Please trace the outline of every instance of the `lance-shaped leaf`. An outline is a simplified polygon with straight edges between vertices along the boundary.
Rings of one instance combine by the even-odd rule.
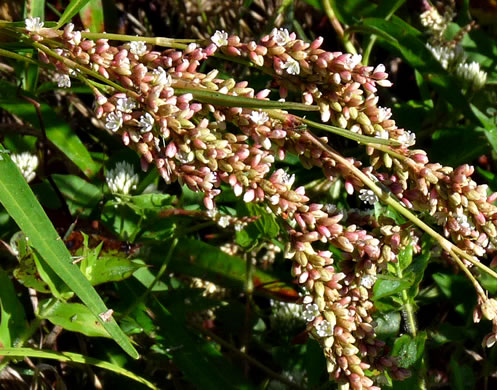
[[[17,167],[6,154],[2,152],[2,159],[0,163],[0,201],[10,215],[29,239],[30,244],[51,268],[76,294],[89,309],[116,342],[129,354],[134,358],[138,358],[138,353],[113,318],[101,318],[101,314],[106,313],[108,309],[98,294],[81,272],[77,266],[73,264],[70,254],[50,221]],[[0,146],[1,151],[5,149]]]

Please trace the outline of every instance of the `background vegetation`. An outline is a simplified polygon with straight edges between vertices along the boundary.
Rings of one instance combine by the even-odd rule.
[[[40,163],[25,155],[25,169],[17,170],[9,157],[0,161],[0,240],[0,344],[0,388],[132,388],[219,389],[333,389],[319,343],[307,336],[300,306],[295,304],[301,291],[293,284],[278,221],[260,205],[249,204],[225,190],[217,201],[219,211],[244,223],[239,230],[233,220],[213,219],[202,205],[202,196],[177,183],[165,184],[155,168],[143,173],[138,156],[113,137],[94,116],[92,89],[76,80],[70,88],[60,88],[50,71],[38,65],[0,56],[0,141],[12,157],[29,151]],[[261,38],[275,27],[285,27],[307,41],[323,35],[326,50],[361,52],[365,65],[384,63],[395,86],[380,92],[382,106],[391,107],[397,124],[417,134],[417,148],[427,150],[430,160],[453,166],[468,163],[475,165],[477,179],[497,191],[494,156],[497,150],[497,32],[495,22],[497,10],[490,1],[434,2],[441,15],[453,14],[440,37],[419,19],[429,4],[423,1],[382,0],[232,1],[73,1],[31,0],[24,3],[1,1],[0,19],[19,22],[28,16],[56,22],[67,8],[74,7],[73,24],[89,31],[176,38],[208,38],[220,29],[248,40]],[[385,375],[383,387],[401,389],[435,388],[458,389],[490,389],[496,387],[496,351],[480,345],[492,326],[487,322],[472,324],[476,295],[470,281],[448,262],[427,236],[415,257],[409,244],[388,277],[378,281],[374,291],[376,333],[387,343],[400,366],[412,370],[411,379],[394,383]],[[359,208],[378,217],[386,214],[400,224],[404,223],[378,202],[372,210],[346,196],[343,182],[326,183],[318,169],[306,170],[295,156],[289,156],[278,165],[296,174],[296,182],[322,202],[333,204],[345,212]],[[261,89],[268,86],[269,77],[213,58],[211,66]],[[128,193],[118,192],[114,183],[116,164],[126,161],[134,172]],[[33,57],[34,50],[6,35],[0,37],[0,48]],[[474,62],[487,74],[483,85],[457,67]],[[345,155],[361,154],[356,143],[341,141],[333,146]],[[482,275],[479,282],[492,294],[497,293],[497,281]],[[446,58],[433,47],[452,47],[457,54]],[[404,308],[408,303],[415,308],[415,324]],[[73,273],[72,262],[82,271]]]

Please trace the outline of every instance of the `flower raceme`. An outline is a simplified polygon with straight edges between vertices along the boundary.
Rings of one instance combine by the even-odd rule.
[[[465,165],[456,169],[429,162],[425,151],[408,149],[415,144],[415,135],[396,126],[389,109],[378,106],[377,88],[391,86],[384,66],[363,66],[359,55],[321,50],[322,37],[308,44],[284,29],[276,29],[257,42],[244,43],[237,37],[218,30],[204,46],[193,43],[182,49],[153,50],[144,40],[113,47],[106,38],[91,40],[68,25],[58,36],[60,48],[40,51],[40,58],[55,65],[59,73],[70,75],[71,63],[88,70],[85,76],[97,76],[120,88],[108,96],[95,89],[97,117],[103,120],[106,129],[121,136],[123,143],[139,152],[144,170],[153,163],[167,184],[177,180],[194,190],[204,193],[204,206],[212,211],[222,183],[230,186],[236,195],[246,202],[262,202],[286,224],[289,240],[285,256],[292,260],[292,274],[305,293],[301,300],[308,331],[323,347],[331,377],[356,389],[378,389],[371,374],[388,370],[392,378],[403,379],[408,375],[387,352],[384,342],[375,337],[373,315],[372,290],[376,278],[407,244],[421,236],[421,231],[382,224],[371,216],[355,218],[352,212],[346,216],[335,208],[311,202],[303,187],[294,187],[295,176],[274,167],[274,162],[289,153],[297,155],[305,168],[319,167],[328,180],[341,179],[348,194],[358,193],[360,199],[369,204],[380,201],[378,185],[405,208],[428,215],[428,222],[437,225],[455,245],[445,247],[450,253],[455,246],[469,257],[494,257],[497,211],[493,203],[497,195],[487,196],[487,188],[471,181],[472,167]],[[331,139],[312,135],[299,118],[284,111],[222,105],[219,101],[206,102],[195,97],[195,90],[267,101],[270,90],[254,91],[247,82],[219,78],[216,68],[207,73],[198,72],[200,64],[220,50],[224,56],[241,58],[272,77],[282,101],[296,95],[307,105],[318,107],[322,120],[348,132],[394,142],[397,147],[370,143],[365,146],[370,159],[368,167],[352,157],[344,158],[333,149]],[[331,252],[325,248],[330,245],[342,251],[342,259],[338,267]],[[44,29],[39,31],[36,40],[43,42]],[[481,307],[484,303],[484,295],[479,294]],[[221,227],[227,221],[219,219]]]

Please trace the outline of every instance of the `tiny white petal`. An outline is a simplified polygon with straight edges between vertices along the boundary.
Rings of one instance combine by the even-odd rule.
[[[416,140],[416,135],[410,131],[405,131],[398,139],[398,141],[405,145],[407,147],[413,146],[415,144]]]
[[[306,305],[302,314],[304,319],[309,322],[314,320],[320,313],[319,309],[317,304],[313,303],[311,303]]]
[[[332,324],[326,320],[324,320],[315,326],[318,336],[323,338],[325,337],[329,337],[333,335],[333,330],[334,328]]]
[[[230,218],[227,216],[224,215],[220,217],[217,223],[220,227],[225,228],[229,226],[230,224]]]
[[[167,87],[171,86],[172,80],[171,76],[161,67],[159,65],[159,67],[153,70],[152,74],[156,76],[154,83],[160,85]]]

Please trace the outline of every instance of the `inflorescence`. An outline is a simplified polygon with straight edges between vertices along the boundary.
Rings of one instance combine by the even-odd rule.
[[[223,31],[217,31],[205,45],[190,43],[184,50],[172,49],[157,51],[143,40],[114,46],[106,39],[88,40],[69,23],[61,33],[41,28],[39,21],[26,22],[26,31],[35,41],[43,43],[44,35],[60,42],[56,48],[38,52],[41,59],[54,64],[59,74],[71,76],[71,64],[77,64],[120,86],[121,90],[109,95],[95,88],[96,114],[107,130],[120,136],[124,144],[138,151],[144,169],[154,164],[167,184],[176,181],[203,193],[205,208],[213,209],[222,184],[228,185],[246,202],[262,202],[286,224],[289,241],[285,254],[293,262],[292,273],[304,293],[300,301],[303,306],[302,317],[307,323],[307,330],[323,347],[331,377],[356,389],[377,389],[373,374],[387,370],[393,378],[403,379],[410,373],[397,365],[395,358],[389,356],[385,343],[374,336],[372,289],[377,277],[409,242],[417,250],[420,231],[381,223],[369,215],[353,218],[323,204],[311,202],[303,187],[294,187],[295,176],[273,166],[288,153],[296,154],[306,168],[319,167],[328,180],[343,179],[348,195],[356,194],[367,204],[378,202],[377,193],[367,187],[357,172],[362,173],[386,190],[406,208],[427,215],[427,222],[437,226],[455,245],[478,262],[478,258],[492,258],[495,254],[497,208],[493,205],[497,194],[487,196],[487,186],[478,186],[471,178],[473,167],[465,165],[455,169],[430,162],[424,150],[408,149],[415,144],[415,134],[397,127],[389,109],[378,105],[377,87],[391,87],[384,65],[363,66],[361,56],[322,50],[322,37],[307,44],[285,29],[275,29],[259,41],[245,43]],[[300,96],[302,103],[319,107],[322,122],[375,139],[391,140],[398,146],[366,145],[370,163],[367,167],[352,157],[343,158],[331,148],[326,137],[316,137],[294,116],[285,112],[201,102],[193,92],[181,93],[182,89],[213,92],[225,95],[267,100],[271,90],[254,91],[247,82],[220,78],[216,69],[204,74],[198,70],[202,62],[217,52],[243,60],[271,76],[283,102],[291,94]],[[476,317],[496,318],[496,308],[484,294],[480,294]],[[338,267],[328,245],[340,249],[343,258]],[[495,342],[497,331],[485,340],[488,345]],[[108,185],[113,189],[118,183],[111,180]],[[128,186],[118,192],[130,192]]]

